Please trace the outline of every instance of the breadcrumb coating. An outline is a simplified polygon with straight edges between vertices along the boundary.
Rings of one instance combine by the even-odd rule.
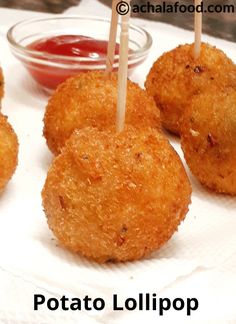
[[[11,178],[16,168],[18,159],[18,143],[16,134],[4,115],[0,114],[0,193],[2,192],[5,187],[7,183]]]
[[[234,63],[220,50],[206,43],[202,43],[201,48],[201,52],[199,58],[195,60],[193,54],[194,44],[181,45],[174,49],[162,55],[154,64],[149,73],[145,84],[147,91],[154,99],[161,112],[161,122],[166,129],[176,134],[180,133],[182,119],[183,113],[189,104],[193,95],[200,93],[213,84],[220,87],[236,85],[236,69]]]
[[[201,183],[216,192],[236,195],[236,104],[236,89],[230,88],[226,88],[220,91],[217,87],[214,87],[194,97],[190,106],[185,110],[182,128],[181,143],[187,163],[194,175],[198,178]]]
[[[60,155],[56,157],[48,173],[45,185],[42,192],[43,204],[50,228],[61,243],[68,248],[98,262],[115,261],[125,261],[139,259],[159,248],[170,239],[180,223],[185,217],[191,197],[191,187],[182,163],[177,154],[163,135],[152,128],[138,129],[127,125],[123,133],[117,133],[112,129],[101,131],[95,128],[87,128],[76,130],[67,142]]]
[[[58,87],[56,91],[51,98],[47,106],[44,121],[44,135],[50,150],[55,154],[59,154],[66,141],[75,129],[80,129],[84,127],[95,127],[102,129],[114,125],[116,120],[117,94],[117,74],[113,72],[110,76],[102,72],[94,71],[96,72],[81,73],[76,76],[69,79]],[[134,125],[138,127],[148,126],[160,129],[160,113],[153,99],[147,95],[146,91],[141,89],[138,85],[128,81],[127,102],[126,111],[126,123]]]

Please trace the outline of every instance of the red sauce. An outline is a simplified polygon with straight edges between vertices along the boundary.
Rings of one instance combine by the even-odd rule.
[[[28,44],[28,48],[38,51],[53,54],[67,56],[77,57],[98,58],[106,58],[107,48],[108,42],[101,40],[97,40],[90,37],[79,35],[59,35],[61,36],[50,37],[52,38],[41,39],[29,45]],[[115,53],[118,54],[119,52],[119,46],[117,43],[116,46]]]
[[[92,59],[96,58],[100,58],[104,60],[106,58],[108,41],[98,40],[88,37],[80,35],[61,35],[53,37],[50,38],[40,39],[28,45],[29,49],[51,54],[75,57],[91,58]],[[56,67],[52,67],[45,65],[35,63],[31,63],[31,65],[27,67],[35,80],[46,88],[55,89],[57,86],[59,84],[72,75],[80,72],[84,72],[90,70],[87,69],[75,71],[74,69],[64,69]],[[117,43],[116,46],[115,53],[118,54],[119,52],[119,46]],[[86,64],[92,65],[97,63],[92,61],[92,60]],[[60,59],[55,59],[54,62],[60,62]],[[45,61],[49,60],[45,55]]]

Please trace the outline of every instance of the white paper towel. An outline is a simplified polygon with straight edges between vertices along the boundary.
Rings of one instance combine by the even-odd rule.
[[[19,62],[11,56],[4,34],[8,25],[28,14],[23,12],[15,16],[0,8],[0,14],[4,16],[4,23],[0,27],[0,53],[6,81],[6,93],[3,103],[3,112],[7,114],[18,135],[20,144],[19,165],[16,173],[0,200],[0,323],[63,323],[141,323],[145,321],[149,323],[236,323],[236,310],[234,301],[236,296],[236,198],[213,194],[202,188],[189,173],[193,189],[192,203],[186,219],[172,239],[159,251],[148,259],[130,263],[114,265],[97,265],[67,251],[58,245],[48,228],[41,204],[41,192],[51,158],[42,135],[44,109],[47,99],[42,91],[37,88]],[[160,317],[154,312],[113,312],[111,306],[112,294],[117,293],[121,299],[136,296],[140,293],[156,293],[161,297],[196,297],[199,301],[199,309],[189,318],[182,312],[166,312],[165,317]],[[184,42],[192,42],[193,33],[163,24],[137,19],[132,22],[145,26],[152,34],[154,43],[149,59],[133,73],[132,79],[142,85],[152,63],[160,54]],[[86,295],[105,298],[108,306],[101,313],[93,312],[50,312],[44,309],[38,312],[33,311],[33,296],[36,292],[49,296],[76,296],[82,298]],[[96,3],[96,14],[109,17],[110,10],[96,1],[81,1],[79,6],[69,10],[68,13],[92,14]],[[204,36],[203,39],[221,48],[232,58],[236,59],[236,46],[232,43]],[[183,158],[178,140],[170,137],[172,144]]]

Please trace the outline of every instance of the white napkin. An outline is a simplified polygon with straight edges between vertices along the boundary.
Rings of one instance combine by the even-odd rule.
[[[193,189],[192,202],[189,213],[177,232],[163,248],[148,259],[130,263],[114,265],[97,265],[67,251],[59,246],[47,226],[45,216],[42,210],[40,193],[43,186],[49,164],[52,158],[42,136],[42,120],[47,99],[43,92],[37,88],[21,65],[10,53],[5,37],[0,33],[0,56],[6,81],[6,93],[3,103],[3,112],[7,114],[19,137],[20,146],[19,165],[17,171],[0,200],[0,302],[0,323],[59,323],[141,323],[145,321],[149,323],[236,323],[235,299],[236,281],[236,199],[207,192],[190,174]],[[112,312],[111,301],[113,293],[118,294],[120,300],[142,293],[156,293],[158,297],[181,298],[196,297],[199,301],[199,309],[192,313],[191,318],[186,316],[185,312],[167,311],[164,317],[159,317],[156,312]],[[133,73],[132,79],[142,85],[152,63],[161,53],[184,42],[191,42],[193,38],[192,33],[167,25],[134,18],[133,22],[145,26],[152,34],[154,42],[149,59]],[[38,293],[58,298],[62,295],[82,298],[86,295],[93,297],[102,297],[108,304],[103,312],[50,312],[44,308],[37,312],[33,311],[33,295]],[[108,17],[111,9],[92,0],[81,1],[79,6],[68,10],[69,13],[87,14],[94,13]],[[236,46],[232,43],[204,36],[203,39],[221,48],[232,58],[236,58]],[[15,22],[12,16],[7,20],[7,12],[0,8],[0,13],[4,12],[4,24],[0,25],[0,30],[4,31],[4,27]],[[170,137],[172,143],[182,157],[180,146],[177,140]]]

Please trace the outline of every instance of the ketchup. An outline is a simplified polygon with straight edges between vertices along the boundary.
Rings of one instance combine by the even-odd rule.
[[[58,55],[77,57],[85,57],[94,59],[95,58],[106,58],[108,41],[97,40],[90,37],[79,35],[59,35],[61,36],[56,36],[49,38],[44,39],[40,39],[27,46],[28,48],[34,50],[51,54]],[[116,44],[115,53],[118,54],[119,52],[119,46],[120,45]]]
[[[103,40],[96,40],[96,39],[80,35],[61,35],[52,37],[40,39],[28,45],[27,48],[33,50],[55,55],[77,57],[89,58],[92,60],[85,63],[90,65],[97,64],[96,60],[93,63],[92,59],[99,59],[105,60],[107,54],[107,50],[108,42]],[[47,66],[47,62],[45,62],[45,65],[36,63],[31,63],[31,65],[27,66],[31,74],[36,81],[45,87],[51,89],[55,89],[57,85],[61,83],[74,74],[81,72],[85,72],[90,69],[79,70],[71,69],[65,69],[51,66]],[[119,54],[119,46],[117,43],[115,49],[115,54]],[[60,63],[60,59],[53,59],[54,62]],[[45,54],[45,61],[49,60]]]

